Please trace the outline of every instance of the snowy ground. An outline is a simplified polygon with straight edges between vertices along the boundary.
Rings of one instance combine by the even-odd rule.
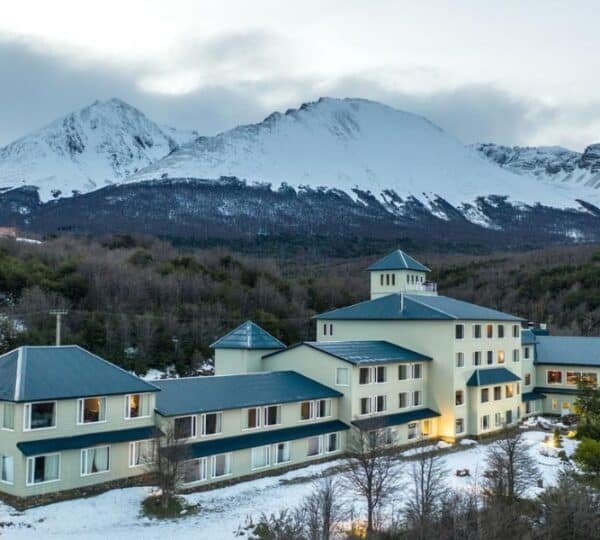
[[[188,495],[188,502],[200,505],[201,509],[198,514],[183,517],[176,520],[156,521],[140,516],[140,504],[150,488],[133,488],[111,491],[95,497],[64,502],[20,512],[0,503],[0,536],[9,539],[61,539],[65,538],[127,540],[137,538],[165,540],[184,536],[214,540],[227,540],[236,538],[236,531],[251,517],[255,522],[262,512],[271,513],[297,506],[310,491],[313,477],[342,463],[338,461],[308,467],[279,476],[245,482],[222,489]],[[481,480],[485,467],[485,454],[487,445],[472,441],[444,455],[449,485],[459,489],[472,489],[474,482]],[[541,443],[548,432],[528,431],[523,434],[530,445],[530,451],[537,461],[546,486],[554,482],[560,469],[560,459],[540,454]],[[570,455],[576,447],[577,441],[564,439],[564,450]],[[469,468],[472,477],[456,477],[456,469]],[[398,498],[391,503],[395,509],[402,505],[403,491],[399,490]],[[398,467],[406,469],[411,466],[409,461],[400,461]],[[530,495],[534,496],[539,488],[532,488]]]

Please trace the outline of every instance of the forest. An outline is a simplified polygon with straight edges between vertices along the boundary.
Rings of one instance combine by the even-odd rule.
[[[268,256],[269,250],[259,244],[240,248],[179,246],[150,236],[122,235],[91,238],[63,235],[35,244],[6,239],[0,240],[0,345],[1,353],[23,344],[35,345],[55,343],[55,320],[50,311],[57,308],[69,310],[63,321],[63,343],[80,345],[138,374],[173,366],[179,374],[191,374],[212,358],[210,343],[247,319],[252,319],[287,344],[314,338],[313,314],[368,299],[368,265],[391,250],[389,245],[371,247],[364,256],[342,257],[313,252],[302,246],[273,251],[278,256]],[[600,335],[600,245],[559,246],[529,251],[476,254],[418,251],[418,243],[413,241],[409,252],[432,269],[430,278],[438,283],[439,293],[517,314],[528,320],[548,323],[553,334]]]

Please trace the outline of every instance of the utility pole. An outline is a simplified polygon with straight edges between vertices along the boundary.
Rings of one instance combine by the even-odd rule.
[[[69,310],[61,309],[54,309],[50,311],[50,314],[56,316],[56,346],[61,346],[61,334],[62,316],[67,314]]]

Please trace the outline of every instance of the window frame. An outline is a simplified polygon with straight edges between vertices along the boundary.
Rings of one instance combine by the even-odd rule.
[[[550,385],[557,386],[563,385],[563,371],[561,370],[554,370],[548,369],[550,370],[546,370],[546,384]],[[560,374],[558,382],[550,382],[549,377],[550,372],[551,373],[556,373]]]
[[[460,390],[455,390],[455,406],[457,407],[464,406],[465,404],[465,393],[463,389],[458,389]],[[459,395],[460,397],[460,403],[458,402],[459,400]]]
[[[273,465],[279,465],[291,462],[292,461],[291,452],[291,446],[290,441],[281,441],[283,442],[274,443],[272,446]],[[279,445],[284,445],[287,449],[287,460],[282,461],[278,461],[278,455],[279,451],[278,449]]]
[[[155,461],[156,443],[154,439],[144,439],[136,441],[130,441],[129,446],[128,460],[129,468],[136,468],[151,465],[156,462]],[[140,457],[140,452],[136,450],[137,445],[140,445],[144,443],[151,443],[152,447],[152,460],[145,463],[140,463],[138,464],[134,463],[136,456]]]
[[[61,481],[62,471],[62,456],[61,452],[50,452],[52,453],[40,454],[33,456],[28,456],[26,462],[26,487],[37,486]],[[35,460],[42,457],[46,458],[52,456],[58,456],[58,476],[56,479],[46,480],[39,482],[30,482],[30,477],[31,468],[35,462]]]
[[[456,352],[455,359],[455,367],[460,368],[461,368],[465,367],[464,354],[464,352]],[[459,361],[460,358],[460,363]]]
[[[148,403],[148,414],[139,414],[138,416],[130,416],[131,411],[131,407],[130,402],[131,397],[136,395],[140,396],[140,408],[142,413],[144,408],[144,401],[149,398],[148,393],[140,392],[135,393],[125,394],[125,404],[124,420],[136,420],[151,417],[152,411],[150,410],[150,406]]]
[[[107,400],[106,396],[97,396],[95,397],[89,397],[79,398],[77,401],[77,422],[77,426],[102,424],[107,422]],[[103,414],[104,418],[105,419],[91,422],[86,422],[82,420],[84,416],[84,409],[86,400],[91,400],[96,399],[103,401]]]
[[[261,428],[261,418],[262,416],[261,411],[261,407],[248,407],[244,409],[243,418],[243,422],[244,426],[242,431],[252,430],[256,430]],[[254,426],[248,426],[249,415],[250,411],[255,411],[256,425]]]
[[[45,401],[41,401],[29,402],[24,404],[23,413],[23,430],[24,432],[49,430],[57,428],[57,414],[58,400],[47,400]],[[38,404],[45,404],[47,403],[52,403],[54,407],[53,414],[53,418],[54,424],[51,426],[40,427],[34,428],[31,427],[31,422],[32,406]]]
[[[111,444],[102,444],[100,445],[84,448],[80,450],[80,477],[86,477],[109,473],[111,471],[112,457]],[[91,450],[99,449],[102,448],[106,448],[108,457],[107,462],[107,469],[100,471],[93,472],[87,473],[88,472],[83,473],[85,463],[85,469],[87,469],[88,461],[88,452]]]
[[[200,416],[200,437],[205,438],[214,437],[223,434],[223,411],[213,411],[215,412],[202,413]],[[219,430],[214,433],[206,433],[206,418],[210,415],[215,415],[218,419],[216,423],[219,429]]]
[[[252,471],[259,470],[267,468],[271,465],[271,444],[267,445],[263,445],[251,448],[251,456],[250,463]],[[255,465],[255,452],[259,450],[262,451],[265,458],[265,463],[261,465]]]
[[[211,478],[223,478],[232,475],[232,452],[227,452],[225,453],[218,454],[211,456]],[[228,472],[221,475],[216,475],[216,463],[217,457],[225,456]]]
[[[173,432],[175,441],[184,441],[193,439],[197,438],[198,434],[198,426],[197,415],[180,415],[182,416],[177,416],[173,418]],[[191,435],[187,437],[177,437],[177,431],[175,427],[176,421],[184,418],[191,418]]]
[[[275,404],[273,405],[263,406],[262,420],[262,424],[264,428],[269,428],[281,425],[282,421],[282,409],[281,404]],[[277,409],[276,410],[276,423],[272,424],[267,422],[267,416],[269,409],[273,408]]]
[[[464,329],[465,325],[463,324],[455,324],[455,338],[456,340],[460,340],[465,339],[465,333]]]
[[[342,386],[346,387],[350,386],[350,381],[349,368],[345,367],[336,367],[336,383],[334,383],[338,386]],[[345,378],[346,382],[344,383],[339,382],[340,380],[339,374],[340,372],[344,372],[346,374]]]
[[[2,422],[0,426],[0,429],[6,431],[15,432],[16,407],[16,403],[7,401],[3,403],[2,412]],[[7,409],[12,410],[12,428],[6,426],[7,413]]]
[[[204,482],[208,480],[208,457],[201,457],[199,458],[194,458],[187,460],[183,461],[183,470],[181,477],[181,481],[183,485],[190,485],[199,483]],[[197,480],[193,480],[188,482],[185,481],[185,464],[189,462],[198,462],[198,471],[202,471],[203,475]]]
[[[14,458],[12,455],[4,454],[0,454],[0,483],[8,485],[14,485]],[[3,460],[10,460],[11,465],[9,470],[11,474],[12,480],[8,480],[2,479],[2,472],[4,471],[4,467]]]

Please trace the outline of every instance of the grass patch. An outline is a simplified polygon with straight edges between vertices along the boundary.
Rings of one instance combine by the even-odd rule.
[[[164,507],[159,496],[151,495],[142,501],[142,514],[146,517],[158,519],[171,519],[186,516],[198,512],[198,505],[189,505],[183,497],[175,497],[170,500],[166,507]]]

